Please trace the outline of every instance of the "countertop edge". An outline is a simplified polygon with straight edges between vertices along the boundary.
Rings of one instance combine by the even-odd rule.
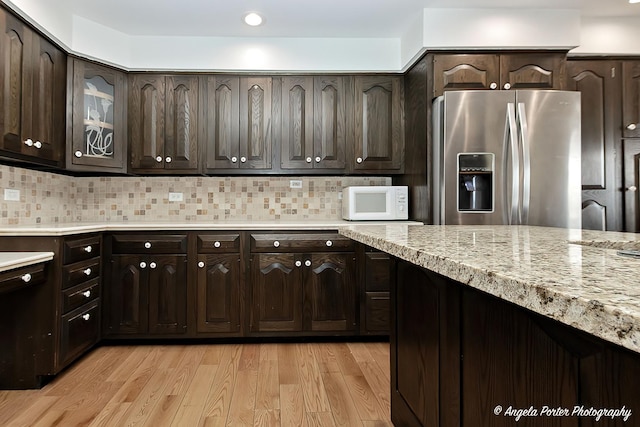
[[[0,272],[3,272],[44,262],[51,261],[54,256],[54,252],[0,252]]]

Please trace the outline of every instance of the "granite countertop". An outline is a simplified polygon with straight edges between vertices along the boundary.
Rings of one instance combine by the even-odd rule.
[[[31,265],[52,260],[54,256],[54,252],[0,252],[0,272],[6,271]]]
[[[209,230],[335,230],[352,222],[338,219],[293,221],[287,220],[217,220],[208,222],[194,221],[179,221],[175,222],[163,221],[121,221],[89,222],[76,222],[47,224],[27,225],[0,226],[0,236],[60,236],[103,231],[130,231]],[[392,223],[411,224],[421,225],[421,223],[410,221],[396,221]],[[370,221],[369,224],[389,224],[391,221]]]
[[[640,353],[640,259],[618,256],[617,249],[640,250],[640,234],[525,226],[408,226],[396,224],[392,225],[351,225],[339,228],[340,232],[348,237],[445,276],[634,351]]]

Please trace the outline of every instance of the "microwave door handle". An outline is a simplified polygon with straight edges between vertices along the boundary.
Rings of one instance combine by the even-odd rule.
[[[531,183],[530,145],[528,137],[528,124],[526,114],[526,108],[525,104],[520,102],[518,105],[518,119],[520,126],[520,131],[519,133],[522,150],[523,183],[521,207],[521,220],[522,224],[528,224],[529,211],[530,205]]]
[[[505,190],[505,195],[510,186],[511,201],[510,206],[506,205],[506,196],[504,198],[508,222],[509,225],[514,225],[519,223],[518,213],[519,199],[519,159],[517,135],[517,125],[515,107],[515,103],[507,103],[507,118],[506,116],[507,126],[505,132],[504,156],[503,169],[503,187]],[[509,157],[509,152],[512,172],[510,176],[508,175]]]

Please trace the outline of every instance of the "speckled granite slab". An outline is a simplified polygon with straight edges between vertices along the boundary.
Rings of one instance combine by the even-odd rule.
[[[338,229],[344,235],[440,274],[637,352],[640,352],[640,260],[617,255],[617,249],[640,249],[640,234],[523,226],[464,226],[350,225]]]

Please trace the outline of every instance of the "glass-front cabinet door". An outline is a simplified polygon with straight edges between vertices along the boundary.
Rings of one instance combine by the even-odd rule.
[[[96,171],[120,173],[126,172],[126,161],[127,155],[125,75],[112,69],[78,59],[72,57],[69,61],[70,88],[69,93],[71,110],[69,139],[67,145],[67,169],[79,171]]]

